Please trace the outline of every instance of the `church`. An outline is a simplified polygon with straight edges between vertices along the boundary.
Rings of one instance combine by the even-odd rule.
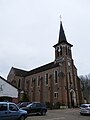
[[[79,78],[77,74],[77,69],[75,65],[74,66],[74,61],[72,57],[72,52],[71,48],[74,46],[72,44],[68,42],[63,28],[62,21],[60,21],[60,28],[59,33],[58,42],[53,46],[55,50],[55,58],[52,62],[39,67],[31,70],[29,71],[27,71],[13,67],[11,69],[7,77],[7,80],[12,84],[23,91],[19,92],[19,99],[22,100],[22,94],[25,94],[30,102],[35,101],[43,102],[53,106],[56,105],[70,107],[75,107],[79,106],[82,102],[82,96],[81,83]]]

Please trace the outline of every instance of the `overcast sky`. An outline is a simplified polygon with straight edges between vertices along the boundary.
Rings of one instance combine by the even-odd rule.
[[[73,44],[72,52],[75,65],[77,68],[78,75],[86,75],[90,73],[90,0],[0,0],[0,76],[6,78],[12,66],[20,69],[29,70],[51,62],[54,61],[55,56],[54,55],[54,49],[52,46],[56,44],[58,41],[59,32],[60,24],[60,14],[62,17],[62,21],[66,37],[68,42],[72,44]]]

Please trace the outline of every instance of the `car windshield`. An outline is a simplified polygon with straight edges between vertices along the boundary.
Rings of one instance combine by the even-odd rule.
[[[90,107],[90,105],[84,104],[82,104],[81,107],[86,108],[86,107]]]

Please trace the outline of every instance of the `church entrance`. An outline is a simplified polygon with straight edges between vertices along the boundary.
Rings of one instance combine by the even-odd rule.
[[[74,90],[72,88],[70,91],[70,95],[71,107],[73,107],[73,109],[76,105],[76,94]]]

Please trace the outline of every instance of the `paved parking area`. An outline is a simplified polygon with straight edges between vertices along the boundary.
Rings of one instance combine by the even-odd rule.
[[[44,116],[30,116],[25,120],[90,120],[90,116],[81,116],[79,113],[79,109],[77,108],[73,109],[69,109],[55,110],[48,110],[47,114]]]

